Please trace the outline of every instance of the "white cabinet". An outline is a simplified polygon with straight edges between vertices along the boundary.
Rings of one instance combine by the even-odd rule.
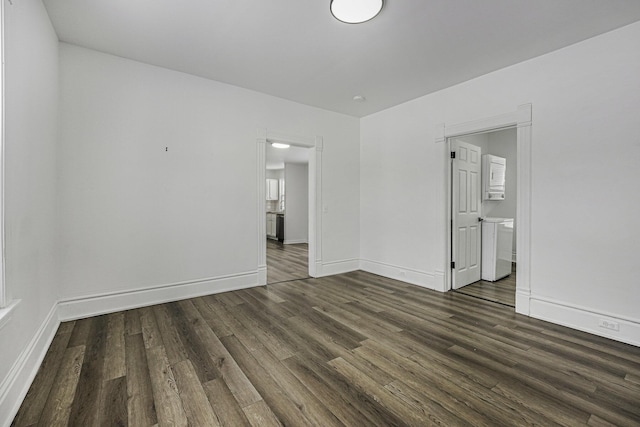
[[[276,214],[271,213],[267,213],[266,216],[266,233],[267,237],[272,238],[277,238],[276,231]]]
[[[266,179],[266,200],[272,201],[273,200],[278,200],[278,180],[276,179]]]
[[[485,218],[482,224],[482,253],[481,257],[482,261],[481,278],[486,281],[496,281],[511,274],[512,268],[513,218]]]

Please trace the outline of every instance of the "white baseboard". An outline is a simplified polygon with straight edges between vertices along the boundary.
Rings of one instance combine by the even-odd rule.
[[[17,413],[28,391],[56,333],[59,323],[57,308],[57,304],[54,304],[47,316],[28,345],[20,354],[2,383],[0,385],[0,421],[0,427],[8,427]],[[8,342],[2,345],[10,345]]]
[[[59,317],[61,321],[72,320],[136,308],[212,294],[258,286],[258,272],[254,271],[240,274],[181,282],[148,288],[122,292],[108,293],[63,300],[59,301]]]
[[[285,239],[283,243],[283,244],[287,245],[288,244],[308,244],[308,240],[306,239]]]
[[[446,281],[446,274],[444,271],[440,270],[435,270],[433,274],[433,283],[434,287],[433,289],[440,292],[446,292],[450,289],[448,289],[449,284]]]
[[[530,315],[530,310],[531,296],[529,290],[516,289],[515,300],[515,305],[516,313],[521,314],[528,316]]]
[[[337,261],[322,263],[321,270],[320,269],[321,275],[317,277],[322,277],[345,273],[358,270],[360,266],[359,259],[350,259],[346,260]]]
[[[12,318],[12,314],[21,301],[22,300],[13,300],[6,306],[0,309],[0,331],[7,324],[9,323]]]
[[[266,265],[262,265],[258,267],[257,274],[257,282],[258,286],[262,286],[267,284],[267,267]]]
[[[364,271],[397,280],[427,288],[433,290],[441,291],[442,286],[440,282],[443,280],[440,273],[431,273],[385,263],[374,261],[360,259],[360,269]]]
[[[529,304],[530,312],[530,316],[539,319],[615,340],[637,346],[640,346],[640,319],[624,318],[608,313],[604,313],[546,298],[538,297],[531,295]],[[614,322],[619,325],[619,331],[607,329],[599,326],[599,320],[604,320],[609,323]]]

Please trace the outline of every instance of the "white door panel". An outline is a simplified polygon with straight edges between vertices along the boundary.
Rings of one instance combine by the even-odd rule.
[[[473,267],[479,266],[480,262],[480,257],[477,249],[480,245],[479,246],[480,240],[480,227],[476,226],[469,226],[469,236],[470,240],[469,245],[469,265]]]
[[[453,214],[452,221],[453,239],[452,260],[455,264],[453,271],[453,288],[457,289],[480,280],[481,240],[480,214],[481,206],[481,182],[480,178],[481,164],[481,148],[453,138],[451,146],[456,158],[452,160],[453,193],[452,198],[453,203],[452,210]]]
[[[470,172],[470,182],[469,186],[470,198],[470,212],[479,214],[480,206],[480,183],[479,174],[474,172]]]
[[[458,271],[465,271],[467,267],[466,250],[458,251],[458,256],[455,261]],[[466,227],[458,228],[458,247],[463,248],[467,247],[467,231],[468,231]]]
[[[468,195],[467,192],[467,185],[468,181],[467,176],[468,174],[466,170],[459,170],[458,173],[459,178],[458,185],[458,208],[454,211],[462,214],[466,213],[468,209],[467,206]]]

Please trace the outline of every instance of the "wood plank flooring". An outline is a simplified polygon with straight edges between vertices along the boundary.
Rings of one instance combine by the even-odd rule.
[[[516,278],[515,264],[514,264],[511,275],[497,281],[492,282],[481,280],[472,284],[463,287],[457,290],[457,292],[494,302],[515,308]]]
[[[640,426],[640,348],[627,345],[515,314],[511,308],[453,292],[443,294],[362,272],[355,272],[331,277],[294,281],[209,296],[62,323],[13,424],[17,426],[394,426],[504,426],[541,425]]]
[[[270,284],[299,279],[309,278],[308,271],[308,244],[289,244],[285,245],[275,240],[267,239],[267,283]]]

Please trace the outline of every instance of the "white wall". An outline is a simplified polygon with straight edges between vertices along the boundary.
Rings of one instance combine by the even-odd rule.
[[[309,196],[308,185],[309,181],[308,177],[309,171],[308,164],[298,164],[286,163],[284,168],[285,174],[285,238],[284,243],[308,243],[309,215]]]
[[[9,299],[21,300],[0,332],[0,426],[7,424],[27,389],[57,325],[54,307],[57,299],[56,262],[54,249],[56,166],[55,152],[58,90],[58,42],[42,3],[38,0],[5,2],[5,177],[6,283]]]
[[[635,259],[640,251],[640,228],[633,226],[640,203],[637,193],[637,183],[640,179],[640,130],[637,117],[640,110],[640,48],[640,22],[409,102],[361,119],[361,254],[363,267],[398,277],[403,269],[426,286],[443,289],[443,273],[446,268],[444,186],[447,144],[434,144],[439,123],[457,124],[515,111],[518,105],[529,103],[533,105],[531,256],[531,315],[640,345],[639,293]],[[609,332],[597,326],[597,319],[608,316],[620,322],[620,332]]]
[[[284,179],[284,169],[267,169],[266,172],[266,178],[277,179]]]
[[[59,240],[63,255],[60,261],[62,299],[84,298],[94,295],[119,294],[189,281],[204,283],[212,279],[257,272],[258,245],[256,217],[257,195],[256,129],[267,128],[296,135],[323,136],[323,203],[331,207],[322,218],[323,263],[357,258],[359,249],[358,223],[359,219],[359,123],[357,119],[212,81],[104,54],[67,44],[60,44],[60,70],[61,74],[59,176],[60,192]]]

